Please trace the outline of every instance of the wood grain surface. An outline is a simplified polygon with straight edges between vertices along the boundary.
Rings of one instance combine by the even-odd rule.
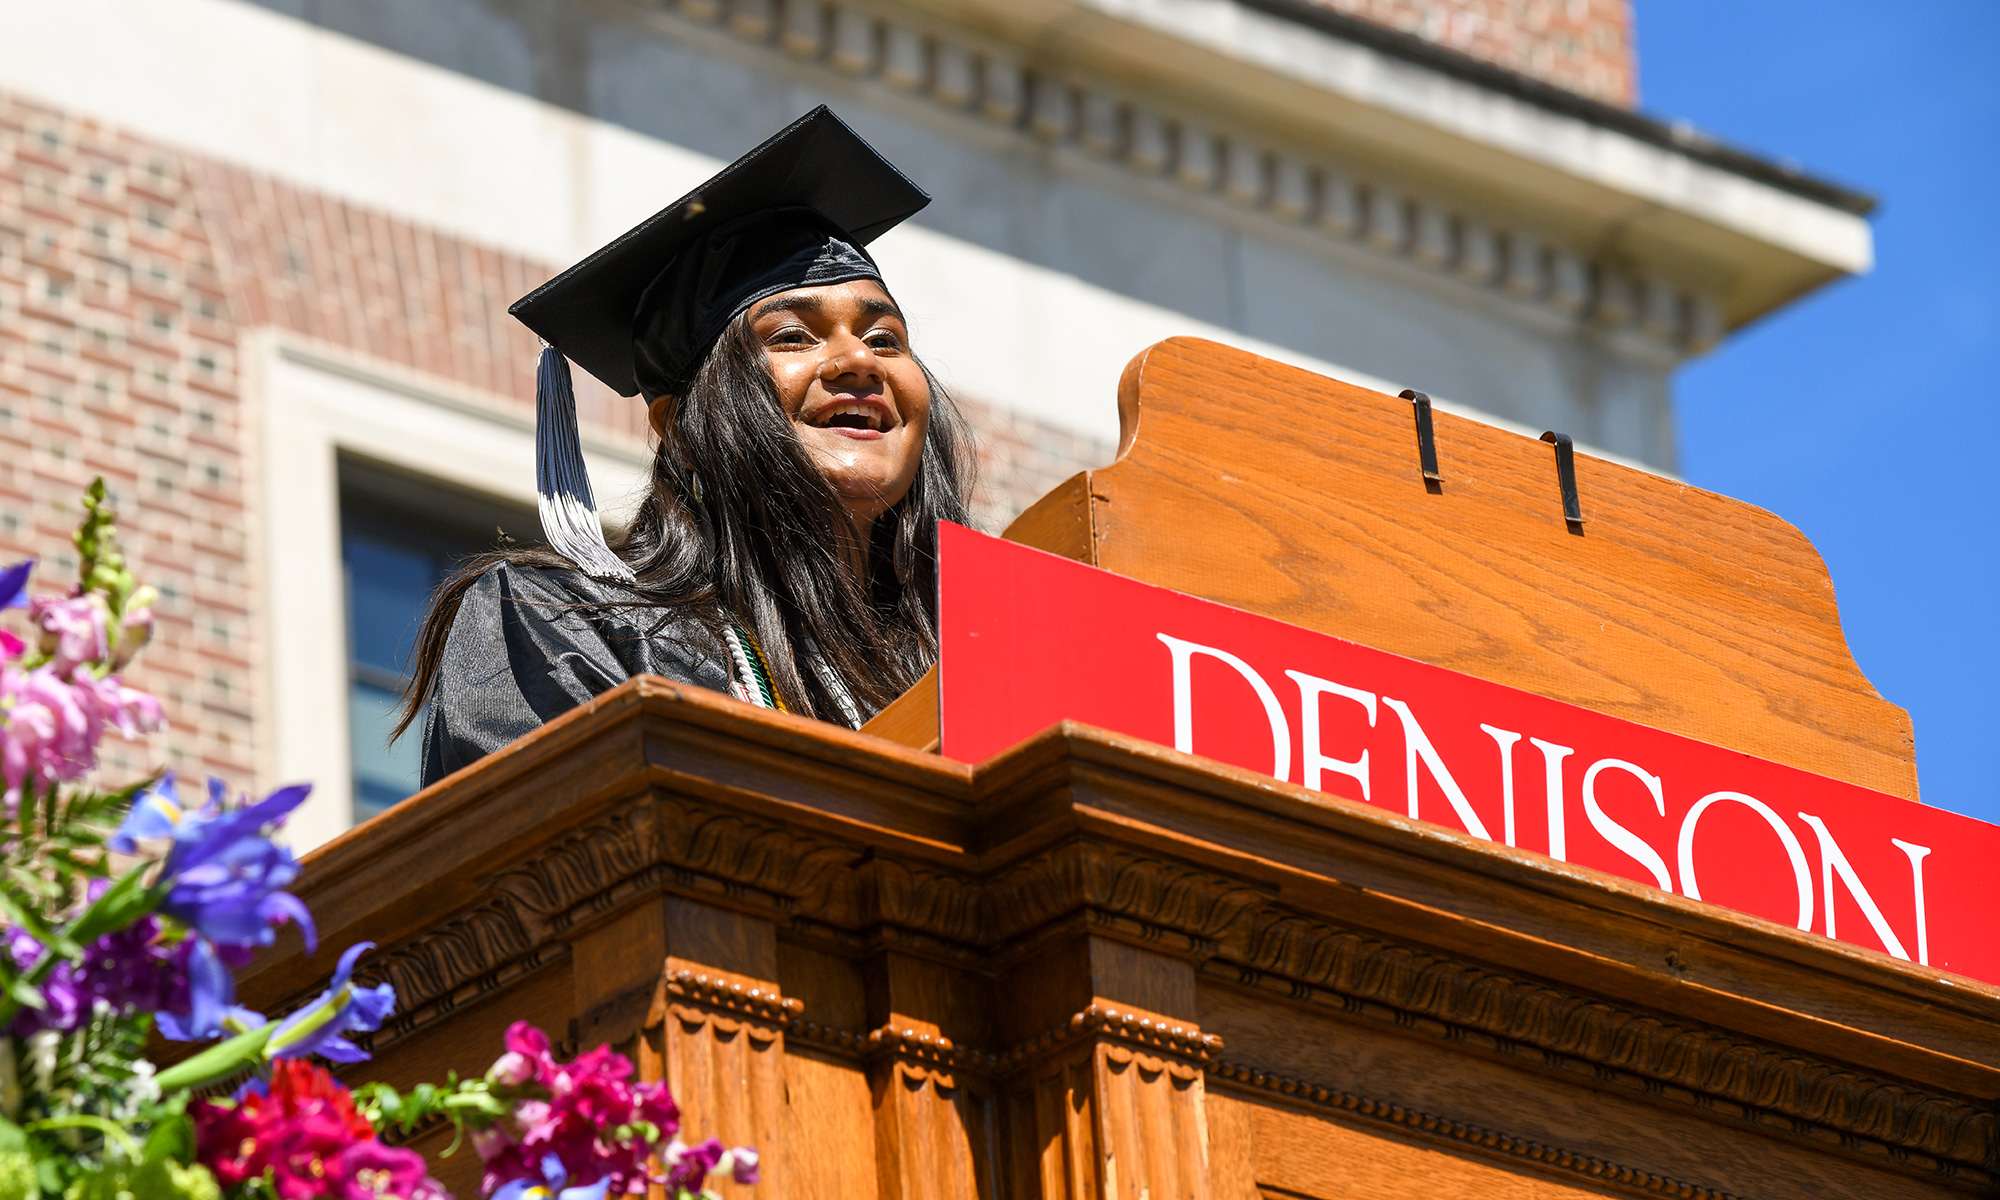
[[[1879,695],[1851,659],[1825,563],[1801,533],[1767,511],[1661,476],[1578,454],[1576,464],[1585,522],[1576,533],[1564,521],[1551,446],[1449,413],[1434,415],[1442,484],[1433,492],[1421,476],[1411,404],[1200,339],[1172,339],[1144,351],[1126,372],[1120,398],[1128,451],[1118,462],[1064,483],[1016,520],[1005,536],[1126,575],[1465,673],[1914,800],[1918,792],[1910,718]]]

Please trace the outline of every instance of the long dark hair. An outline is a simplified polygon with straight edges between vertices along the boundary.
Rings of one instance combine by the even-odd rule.
[[[848,518],[786,419],[763,353],[745,313],[725,330],[683,395],[675,400],[652,465],[652,487],[626,532],[612,547],[638,577],[618,605],[664,609],[701,621],[719,638],[732,617],[752,633],[767,659],[773,683],[790,710],[840,720],[842,707],[806,658],[808,644],[836,675],[866,716],[912,685],[937,658],[936,549],[939,520],[966,523],[973,462],[969,428],[945,389],[924,369],[932,393],[920,471],[906,496],[874,523],[865,579],[854,579],[842,551]],[[466,590],[495,564],[574,570],[570,560],[547,548],[499,551],[470,559],[436,590],[414,650],[396,737],[408,727],[432,692],[448,635]]]

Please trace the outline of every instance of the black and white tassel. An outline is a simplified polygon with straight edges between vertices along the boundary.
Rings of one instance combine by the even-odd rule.
[[[555,348],[544,341],[538,365],[536,432],[536,481],[541,525],[550,547],[571,560],[589,576],[629,585],[636,580],[630,568],[607,547],[582,453],[569,361]]]

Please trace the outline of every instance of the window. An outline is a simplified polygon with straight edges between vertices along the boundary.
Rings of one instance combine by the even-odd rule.
[[[400,740],[389,742],[417,633],[433,589],[467,557],[494,548],[502,534],[524,542],[539,538],[540,524],[533,509],[477,495],[344,455],[339,466],[341,537],[348,643],[348,699],[354,820],[366,820],[416,792],[420,780],[422,713]]]

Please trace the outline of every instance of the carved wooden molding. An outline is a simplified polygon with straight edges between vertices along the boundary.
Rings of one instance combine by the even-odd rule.
[[[985,881],[882,859],[864,860],[859,848],[674,799],[638,806],[579,831],[489,881],[496,899],[376,959],[375,969],[398,988],[400,1014],[375,1039],[386,1046],[561,956],[561,935],[649,894],[672,891],[764,907],[777,919],[805,919],[837,929],[898,928],[969,948],[1025,944],[1037,929],[1081,915],[1091,927],[1189,957],[1211,978],[1372,1020],[1391,1020],[1413,1035],[1437,1037],[1538,1068],[1576,1074],[1725,1119],[1818,1130],[1814,1135],[1908,1170],[1993,1173],[2000,1164],[2000,1129],[1993,1111],[1732,1037],[1402,945],[1300,914],[1258,887],[1082,839],[1003,869]],[[774,1027],[792,1025],[810,1043],[860,1058],[876,1051],[995,1075],[1020,1047],[994,1055],[942,1044],[933,1050],[895,1030],[857,1036],[794,1020],[796,1009],[753,1018]],[[1205,1035],[1129,1029],[1111,1019],[1077,1014],[1099,1032],[1203,1063],[1218,1049]],[[728,1010],[711,990],[700,1003]]]
[[[1463,1122],[1454,1121],[1412,1108],[1374,1099],[1219,1059],[1209,1066],[1209,1074],[1215,1081],[1270,1093],[1303,1106],[1339,1112],[1347,1116],[1424,1135],[1459,1146],[1534,1163],[1540,1166],[1646,1195],[1674,1197],[1678,1200],[1741,1200],[1732,1193],[1638,1169]]]
[[[1954,1163],[1990,1171],[2000,1150],[1994,1112],[1931,1093],[1886,1082],[1735,1038],[1438,957],[1296,916],[1281,916],[1261,930],[1250,954],[1235,964],[1209,963],[1205,969],[1234,983],[1363,1018],[1392,1021],[1407,1032],[1431,1036],[1532,1066],[1643,1094],[1651,1100],[1693,1106],[1707,1114],[1800,1132],[1813,1125],[1833,1144],[1926,1171],[1925,1156],[1947,1174]]]
[[[709,1027],[724,1035],[741,1032],[758,1044],[776,1041],[804,1006],[801,1002],[762,988],[729,981],[684,969],[663,974],[644,1024],[648,1031],[662,1027],[670,1018],[687,1030]]]
[[[803,1002],[797,999],[784,997],[775,992],[687,970],[675,970],[664,975],[661,982],[661,996],[693,1004],[697,1004],[709,1009],[779,1026],[788,1025],[803,1009]]]
[[[1107,1039],[1134,1047],[1157,1051],[1196,1066],[1205,1064],[1224,1047],[1222,1039],[1192,1027],[1122,1011],[1101,1003],[1095,1003],[1061,1023],[995,1056],[995,1066],[1004,1073],[1041,1058],[1067,1044],[1092,1039]]]

